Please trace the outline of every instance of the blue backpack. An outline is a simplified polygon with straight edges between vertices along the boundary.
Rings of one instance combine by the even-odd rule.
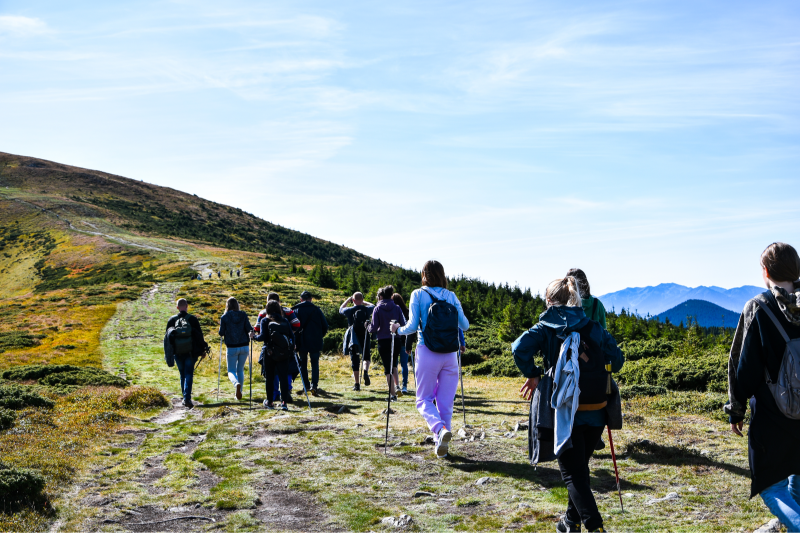
[[[459,342],[458,313],[456,306],[438,298],[424,288],[423,290],[431,297],[432,301],[428,309],[427,321],[423,332],[424,344],[429,350],[439,353],[449,353],[456,352],[460,349]]]

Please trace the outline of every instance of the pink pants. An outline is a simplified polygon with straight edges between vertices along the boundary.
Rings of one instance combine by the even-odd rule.
[[[452,430],[451,423],[454,401],[458,389],[459,375],[458,359],[456,353],[439,353],[433,352],[423,345],[418,345],[416,349],[415,374],[417,383],[416,398],[416,406],[436,438],[442,427]]]

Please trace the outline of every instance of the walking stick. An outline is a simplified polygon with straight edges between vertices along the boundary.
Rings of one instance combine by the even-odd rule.
[[[386,456],[388,453],[388,439],[389,421],[391,410],[391,385],[393,378],[392,374],[394,371],[394,361],[393,357],[394,353],[395,332],[391,332],[391,338],[390,367],[390,374],[388,380],[388,392],[386,428],[384,451]],[[390,329],[392,324],[396,322],[393,319],[390,323]]]
[[[623,501],[622,499],[618,469],[616,459],[615,451],[611,432],[610,427],[607,427],[608,432],[609,444],[612,456],[615,473],[619,499],[622,513],[624,511]]]
[[[362,354],[360,372],[359,380],[359,384],[363,381],[363,377],[365,356],[367,343],[368,331],[365,327],[364,343],[362,347]]]
[[[301,374],[301,380],[303,387],[304,392],[307,399],[309,410],[313,410],[312,409],[306,388],[305,384],[305,380],[302,377],[302,371]],[[297,352],[293,352],[298,368],[299,371],[300,369],[300,361]]]
[[[253,342],[252,338],[250,342],[249,367],[250,388],[249,395],[249,410],[252,410],[252,364],[253,346]]]
[[[461,358],[461,352],[459,346],[458,361],[459,367],[459,371],[461,386],[462,406],[462,410],[464,423],[464,427],[467,427],[465,405],[464,396],[463,375],[462,371]]]
[[[218,364],[218,381],[217,398],[217,402],[219,402],[220,385],[221,367],[222,342],[222,337],[220,340],[220,346]]]

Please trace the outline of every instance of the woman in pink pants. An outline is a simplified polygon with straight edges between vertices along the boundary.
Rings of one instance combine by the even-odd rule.
[[[422,288],[415,290],[411,295],[409,305],[409,318],[407,324],[401,328],[399,324],[392,325],[392,331],[400,335],[418,334],[415,365],[415,374],[417,383],[416,398],[416,405],[432,432],[436,446],[434,451],[438,457],[446,457],[452,435],[451,421],[454,401],[457,391],[459,379],[459,365],[457,352],[443,353],[431,351],[425,344],[424,332],[427,324],[428,310],[434,300],[442,300],[454,306],[458,314],[458,328],[465,331],[469,328],[469,323],[465,316],[460,302],[454,293],[447,289],[447,281],[442,264],[433,260],[425,263],[422,270]]]

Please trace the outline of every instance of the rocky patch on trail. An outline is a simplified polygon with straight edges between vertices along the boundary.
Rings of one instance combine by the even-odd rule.
[[[282,486],[271,485],[262,491],[260,497],[260,502],[254,514],[261,522],[268,525],[267,530],[287,530],[315,532],[320,531],[343,531],[331,523],[327,512],[312,497],[299,492],[289,490]]]
[[[154,506],[146,506],[133,509],[123,509],[113,516],[95,522],[90,529],[95,530],[111,524],[117,525],[129,531],[140,532],[185,531],[206,530],[210,524],[221,522],[231,512],[203,506],[198,503],[164,510]]]

